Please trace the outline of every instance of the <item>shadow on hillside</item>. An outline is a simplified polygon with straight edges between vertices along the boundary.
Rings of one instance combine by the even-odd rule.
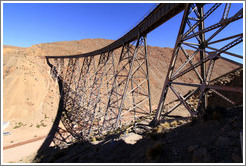
[[[242,107],[236,107],[232,109],[225,109],[223,113],[219,118],[205,120],[196,120],[176,128],[170,129],[163,129],[160,133],[152,132],[143,134],[143,138],[133,145],[125,143],[124,141],[113,136],[102,142],[95,145],[89,142],[77,142],[64,149],[60,149],[57,147],[50,147],[45,151],[39,154],[40,157],[33,162],[50,163],[127,163],[157,162],[164,163],[188,163],[192,162],[199,163],[236,163],[242,162],[241,146],[239,133],[243,130],[243,108]]]
[[[58,111],[57,109],[57,114],[51,129],[47,136],[45,140],[39,149],[35,158],[39,158],[40,156],[39,154],[43,151],[45,151],[50,145],[54,138],[56,133],[57,133],[59,128],[58,127],[61,119],[63,104],[63,97],[64,93],[62,92],[63,88],[62,87],[63,83],[61,78],[60,80],[58,76],[57,82],[58,81],[60,97]],[[52,64],[51,65],[47,59],[47,63],[51,68],[53,67]]]

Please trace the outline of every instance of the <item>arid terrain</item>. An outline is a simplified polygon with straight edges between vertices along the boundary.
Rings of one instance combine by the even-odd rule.
[[[48,55],[62,56],[63,55],[73,55],[92,51],[107,45],[113,40],[99,39],[86,39],[84,40],[47,43],[39,44],[26,48],[5,45],[3,50],[3,121],[10,121],[10,124],[4,132],[10,132],[10,135],[3,135],[3,162],[31,162],[36,152],[48,133],[54,121],[57,112],[59,99],[59,91],[57,83],[50,77],[50,67],[47,65],[44,57]],[[160,132],[150,129],[144,134],[140,134],[137,132],[131,131],[125,139],[138,138],[144,138],[135,145],[128,145],[117,142],[113,145],[107,144],[103,147],[97,146],[93,146],[89,143],[84,143],[85,147],[81,151],[71,150],[72,152],[76,153],[77,157],[67,156],[67,160],[60,158],[66,155],[70,149],[63,150],[61,156],[60,152],[50,151],[58,156],[51,158],[45,158],[40,162],[142,162],[196,162],[200,160],[204,162],[242,162],[241,156],[239,134],[242,128],[242,107],[233,108],[231,112],[226,108],[226,114],[218,119],[211,118],[206,122],[198,120],[196,123],[191,123],[188,119],[184,124],[188,125],[193,124],[189,127],[181,126],[181,122],[171,131],[168,126],[168,135],[164,130]],[[173,49],[148,46],[148,52],[152,101],[154,111],[157,107],[167,72]],[[228,72],[236,68],[235,66],[219,60],[216,64],[212,79]],[[172,149],[178,141],[182,142],[182,138],[193,137],[189,134],[185,135],[184,132],[191,133],[193,130],[199,132],[199,124],[202,129],[195,139],[197,142],[191,142],[176,151]],[[114,148],[121,147],[125,147],[110,159],[102,160],[103,156],[97,157],[99,153],[106,155],[105,151],[110,147]],[[204,134],[210,135],[214,133],[203,133],[203,129],[205,131],[209,130],[215,126],[213,132],[222,132],[219,134],[215,135],[211,143],[200,144],[200,138],[204,138]],[[234,151],[230,151],[226,155],[231,157],[228,160],[220,156],[214,160],[212,154],[207,155],[211,151],[219,155],[225,155],[218,152],[224,148],[228,149],[235,146]],[[125,160],[130,156],[117,160],[113,160],[121,153],[127,153],[134,148],[134,153],[129,154],[133,160]],[[196,73],[191,73],[191,75],[182,77],[184,81],[192,82]],[[88,156],[83,158],[77,156],[87,152],[88,150],[95,151],[88,154]],[[242,83],[242,79],[243,71],[237,77],[237,82]],[[176,60],[178,65],[185,61],[185,58],[180,58]],[[237,100],[239,106],[242,102],[242,96],[238,96]],[[152,140],[151,145],[157,146],[152,150],[147,143]],[[199,157],[192,157],[192,152],[201,149],[196,153]],[[174,95],[168,98],[169,102],[177,99]],[[234,81],[231,80],[224,83],[220,79],[220,84],[229,84]],[[206,157],[198,158],[204,154],[211,157],[208,160]],[[184,153],[183,149],[190,151],[190,155]],[[180,88],[180,92],[185,92],[188,90]],[[215,101],[216,97],[211,96],[210,100]],[[162,159],[161,155],[168,156],[166,159]],[[205,149],[209,144],[212,148],[203,150]],[[116,55],[119,55],[120,50],[116,50]],[[230,136],[227,132],[233,130]],[[181,156],[184,158],[180,159],[176,156]],[[167,141],[171,141],[170,146]],[[143,150],[143,154],[138,152]],[[157,153],[155,156],[151,153]],[[132,133],[133,137],[129,137]],[[178,134],[182,134],[181,138]],[[229,146],[228,142],[232,142]],[[219,143],[216,143],[217,138]]]

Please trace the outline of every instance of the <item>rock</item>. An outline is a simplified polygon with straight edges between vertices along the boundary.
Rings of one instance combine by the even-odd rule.
[[[208,152],[206,148],[200,148],[198,149],[193,152],[192,161],[192,162],[205,163],[211,162],[211,158],[209,153]]]
[[[139,128],[133,128],[133,130],[136,134],[140,134],[141,135],[145,133],[147,131],[143,128],[137,127]]]
[[[200,147],[197,145],[191,145],[187,147],[188,152],[192,152]]]
[[[60,149],[65,149],[69,147],[69,144],[65,143],[61,143],[59,146]]]
[[[147,131],[151,131],[152,129],[153,128],[149,126],[145,126],[145,130]]]
[[[135,144],[138,140],[142,139],[142,136],[134,133],[129,133],[128,136],[123,139],[125,142],[125,143],[130,144]]]
[[[242,160],[240,156],[234,153],[232,155],[232,160],[237,163],[238,163],[242,162]]]
[[[226,137],[220,136],[219,136],[216,141],[215,144],[217,146],[222,148],[229,145],[230,143],[230,139]]]

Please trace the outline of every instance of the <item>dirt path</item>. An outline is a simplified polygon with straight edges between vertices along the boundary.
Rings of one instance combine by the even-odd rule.
[[[41,136],[28,140],[24,141],[11,145],[5,146],[4,145],[3,150],[5,150],[19,146],[34,142],[38,141],[42,139],[46,138],[46,136]]]
[[[26,162],[24,163],[30,162],[32,161],[32,157],[34,157],[37,151],[44,141],[45,137],[43,135],[42,137],[38,137],[34,139],[25,141],[12,145],[4,147],[3,154],[3,163],[13,163],[11,162],[17,163]],[[29,160],[31,161],[26,161]]]

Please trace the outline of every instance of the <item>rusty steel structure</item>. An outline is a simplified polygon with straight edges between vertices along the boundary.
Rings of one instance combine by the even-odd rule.
[[[243,33],[235,34],[232,29],[229,37],[221,37],[220,34],[227,26],[243,18],[243,8],[229,16],[231,4],[222,4],[174,3],[172,4],[158,4],[156,8],[141,22],[122,37],[105,47],[85,54],[61,56],[47,56],[46,59],[51,68],[51,76],[59,83],[61,98],[57,115],[54,125],[45,143],[50,143],[51,139],[55,142],[70,140],[87,140],[94,136],[104,135],[108,132],[135,123],[140,117],[149,116],[152,112],[149,72],[147,43],[146,38],[147,34],[179,13],[183,11],[183,17],[170,63],[164,84],[156,114],[153,122],[157,124],[163,112],[166,114],[171,112],[181,105],[193,116],[197,116],[200,111],[206,108],[208,103],[207,96],[208,91],[211,90],[220,95],[225,99],[231,101],[217,91],[220,90],[241,92],[244,90],[239,87],[228,87],[211,85],[210,82],[215,63],[218,58],[242,67],[242,64],[232,60],[226,56],[234,57],[242,59],[241,55],[228,51],[228,50],[243,42]],[[179,103],[170,109],[165,109],[165,100],[169,91],[176,95]],[[198,82],[194,83],[187,82],[183,82],[179,79],[185,75],[189,75],[190,72],[195,72]],[[196,108],[192,107],[187,101],[193,94],[198,94],[199,98]],[[185,96],[179,92],[176,86],[190,87],[194,88]],[[176,61],[179,56],[185,56],[186,60],[181,65],[177,66]],[[223,9],[222,15],[213,14]],[[213,17],[214,23],[206,24],[211,21],[210,17]],[[63,129],[59,127],[60,121],[64,125]],[[223,45],[215,45],[226,41],[227,43]]]

